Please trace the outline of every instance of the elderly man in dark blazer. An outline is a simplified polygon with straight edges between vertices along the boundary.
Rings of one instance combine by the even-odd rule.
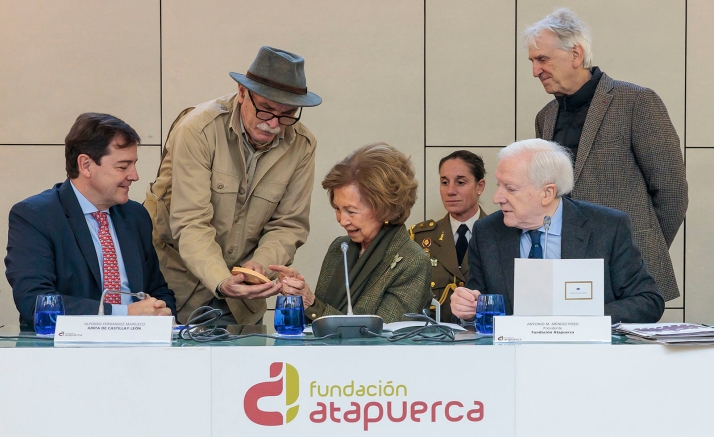
[[[176,315],[174,294],[168,287],[159,269],[158,258],[151,241],[152,226],[148,213],[140,204],[129,200],[128,193],[130,184],[139,179],[136,171],[137,147],[140,140],[135,130],[121,120],[107,114],[86,113],[78,117],[65,141],[66,167],[69,179],[43,192],[14,205],[10,212],[7,254],[5,259],[7,279],[13,289],[13,296],[23,325],[32,325],[36,295],[59,292],[63,297],[66,315],[97,315],[103,290],[117,290],[125,292],[144,292],[150,296],[142,301],[125,294],[107,293],[104,305],[104,315]]]
[[[533,138],[512,144],[501,151],[496,172],[497,188],[493,201],[500,206],[500,211],[476,222],[469,246],[469,260],[471,275],[466,287],[456,288],[451,300],[452,313],[466,322],[475,318],[476,301],[478,294],[500,294],[504,296],[507,314],[513,314],[514,294],[514,258],[542,258],[541,236],[545,216],[552,216],[545,258],[553,259],[604,259],[604,314],[612,316],[612,322],[644,323],[657,322],[663,314],[664,302],[652,277],[649,273],[634,240],[628,215],[620,211],[564,197],[573,187],[572,165],[566,149],[552,142]]]
[[[546,92],[557,97],[539,112],[536,118],[536,137],[552,140],[570,149],[574,158],[575,185],[570,197],[603,205],[626,212],[632,221],[635,240],[641,249],[643,257],[665,300],[670,300],[679,296],[669,249],[684,219],[688,204],[688,190],[684,165],[678,137],[662,101],[654,91],[634,84],[614,80],[592,64],[591,42],[588,30],[572,11],[559,9],[525,31],[524,37],[533,66],[533,75],[539,78]]]

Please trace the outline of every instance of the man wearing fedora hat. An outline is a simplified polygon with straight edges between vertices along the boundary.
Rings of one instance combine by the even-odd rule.
[[[238,92],[183,110],[171,126],[156,180],[148,187],[145,205],[153,221],[153,242],[158,254],[162,272],[176,296],[179,322],[185,323],[192,311],[205,304],[222,309],[226,323],[259,324],[266,309],[265,298],[277,293],[281,287],[272,283],[250,285],[243,274],[231,275],[233,266],[242,266],[272,278],[277,275],[266,266],[290,264],[297,248],[305,242],[309,231],[309,209],[313,183],[316,140],[310,131],[299,121],[303,107],[318,106],[322,100],[315,94],[307,91],[303,59],[298,55],[270,47],[262,47],[246,74],[229,73],[238,84]]]

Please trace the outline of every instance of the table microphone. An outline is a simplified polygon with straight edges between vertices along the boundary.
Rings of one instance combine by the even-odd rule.
[[[348,245],[346,241],[341,244],[343,255],[345,274],[345,281],[348,305],[347,315],[330,315],[321,317],[314,320],[312,324],[313,334],[317,337],[323,337],[332,334],[340,334],[340,338],[350,338],[369,337],[370,335],[362,331],[364,329],[373,333],[380,334],[383,328],[383,319],[375,315],[354,315],[352,307],[348,273],[347,254]]]
[[[551,224],[551,216],[546,215],[544,218],[544,224],[543,224],[545,232],[544,248],[543,253],[543,259],[545,259],[547,254],[547,245],[549,228]]]
[[[99,306],[98,315],[103,316],[104,314],[104,306],[105,297],[107,293],[113,293],[129,295],[135,297],[136,297],[140,300],[144,300],[147,295],[143,291],[135,293],[130,292],[126,292],[118,290],[104,290],[100,298]]]

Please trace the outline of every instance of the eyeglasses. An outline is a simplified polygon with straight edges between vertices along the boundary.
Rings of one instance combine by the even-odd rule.
[[[256,117],[261,120],[267,121],[277,117],[279,124],[287,126],[293,125],[298,122],[301,116],[302,107],[300,107],[300,111],[297,117],[294,117],[282,115],[277,115],[270,112],[258,109],[253,99],[250,91],[248,91],[249,97],[256,111]]]

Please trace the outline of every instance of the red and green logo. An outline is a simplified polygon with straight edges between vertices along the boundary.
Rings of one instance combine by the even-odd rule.
[[[270,365],[270,376],[271,380],[253,385],[247,391],[244,398],[244,410],[248,418],[254,423],[265,426],[277,426],[289,423],[297,416],[299,405],[295,405],[299,395],[299,375],[295,367],[287,363],[279,362],[275,362]],[[272,397],[281,396],[284,394],[285,400],[285,407],[284,411],[267,411],[261,410],[258,406],[259,400],[265,397]]]

